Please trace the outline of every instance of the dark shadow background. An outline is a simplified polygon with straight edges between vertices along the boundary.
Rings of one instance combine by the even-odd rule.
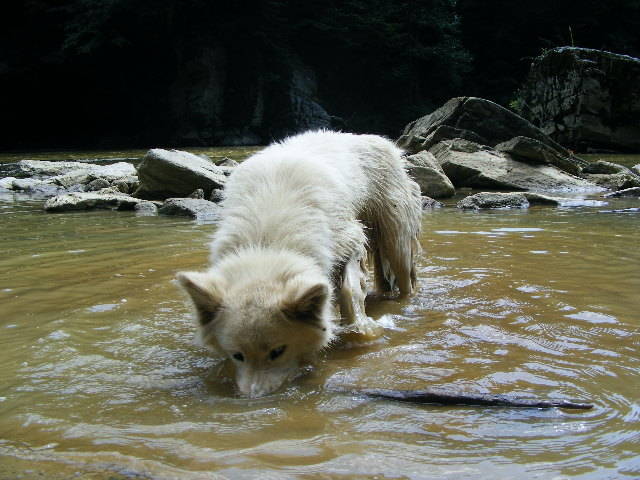
[[[306,128],[327,127],[397,136],[406,123],[435,109],[452,96],[475,95],[507,105],[527,74],[531,60],[545,49],[565,45],[602,49],[640,57],[640,2],[636,0],[540,0],[533,2],[465,0],[366,1],[354,0],[261,1],[151,0],[26,0],[5,4],[0,20],[0,111],[4,122],[0,132],[0,150],[20,150],[46,148],[101,148],[265,143]]]

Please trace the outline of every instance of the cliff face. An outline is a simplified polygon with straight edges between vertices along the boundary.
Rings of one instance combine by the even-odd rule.
[[[596,50],[570,47],[562,47],[548,51],[533,62],[528,78],[518,93],[516,104],[520,114],[559,143],[576,151],[607,151],[640,152],[640,59]]]
[[[176,128],[174,142],[179,144],[204,145],[218,144],[229,145],[242,145],[266,143],[273,139],[304,130],[330,127],[330,116],[316,100],[317,86],[314,71],[293,56],[272,66],[269,70],[262,68],[263,59],[219,47],[213,48],[206,47],[192,55],[179,68],[177,78],[170,87],[171,111]]]

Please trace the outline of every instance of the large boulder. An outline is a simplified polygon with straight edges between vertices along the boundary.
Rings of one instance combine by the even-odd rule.
[[[99,209],[133,210],[141,200],[119,192],[111,191],[102,191],[100,192],[81,192],[64,194],[49,198],[45,203],[43,208],[48,212],[62,212]]]
[[[421,190],[421,194],[433,198],[441,198],[450,197],[455,194],[455,188],[433,155],[429,152],[424,151],[406,158],[406,170],[409,175],[419,186]]]
[[[456,187],[466,187],[482,189],[514,190],[558,191],[597,190],[594,184],[565,172],[552,165],[527,163],[516,160],[507,153],[500,152],[490,147],[484,146],[466,140],[456,139],[441,142],[431,148],[430,152],[435,156],[447,176]]]
[[[518,136],[494,146],[496,150],[502,152],[507,153],[512,157],[518,160],[526,163],[554,165],[562,170],[575,175],[581,173],[581,163],[574,157],[570,157],[564,156],[557,150],[537,140],[526,137]]]
[[[547,51],[533,61],[528,78],[519,91],[515,104],[522,115],[558,142],[577,151],[605,150],[609,151],[640,152],[640,59],[597,50],[572,47],[561,47]]]
[[[517,137],[525,137],[536,140],[557,152],[560,156],[571,158],[571,153],[546,135],[539,129],[523,118],[511,111],[493,102],[484,99],[473,97],[458,97],[451,99],[435,111],[408,124],[397,142],[398,146],[412,153],[429,148],[440,141],[455,138],[462,138],[492,147]],[[579,164],[587,164],[581,159],[572,159]]]
[[[210,197],[213,190],[222,189],[226,181],[226,177],[221,168],[216,166],[213,162],[187,152],[174,150],[152,149],[145,156],[137,168],[140,185],[134,193],[136,197],[146,199],[164,199],[170,197],[186,197],[199,187],[204,191],[206,198]]]

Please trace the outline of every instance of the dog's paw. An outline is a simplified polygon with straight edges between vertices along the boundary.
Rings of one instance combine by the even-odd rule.
[[[344,332],[343,336],[343,340],[348,343],[361,343],[370,342],[379,339],[384,334],[384,327],[370,317],[364,317],[359,319]]]

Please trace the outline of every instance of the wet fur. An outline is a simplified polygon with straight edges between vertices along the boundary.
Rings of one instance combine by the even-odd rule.
[[[211,266],[207,272],[184,272],[177,277],[193,301],[204,341],[227,356],[242,353],[243,361],[235,359],[238,387],[242,393],[254,396],[271,392],[296,373],[299,364],[308,361],[335,338],[337,324],[333,304],[339,305],[343,324],[352,325],[358,333],[371,333],[371,324],[364,311],[367,257],[373,259],[376,289],[383,294],[397,289],[401,295],[409,295],[415,286],[414,258],[420,248],[417,239],[420,227],[421,205],[419,188],[404,172],[400,150],[387,140],[377,136],[318,131],[305,133],[272,145],[249,158],[234,170],[225,188],[221,219],[211,245]],[[286,345],[284,353],[273,360],[273,351]]]

